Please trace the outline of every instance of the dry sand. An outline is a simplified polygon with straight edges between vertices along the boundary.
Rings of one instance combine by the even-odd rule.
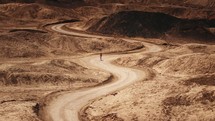
[[[78,109],[82,108],[80,113],[83,120],[110,121],[132,121],[153,120],[157,121],[176,120],[182,121],[186,120],[190,121],[197,120],[202,121],[215,120],[214,113],[215,92],[214,83],[215,77],[214,62],[215,46],[207,44],[212,42],[208,41],[195,41],[192,39],[182,40],[170,37],[168,42],[158,39],[148,39],[136,38],[134,40],[152,42],[165,49],[161,52],[157,52],[141,53],[146,48],[142,49],[143,45],[139,42],[126,41],[118,37],[112,38],[104,36],[91,35],[91,37],[87,37],[79,30],[85,30],[96,23],[102,18],[116,12],[126,10],[137,10],[151,12],[161,12],[181,18],[214,19],[214,9],[204,9],[193,6],[164,5],[162,6],[148,6],[136,4],[131,5],[115,4],[102,4],[94,6],[83,6],[76,8],[66,8],[37,4],[28,4],[12,3],[10,4],[0,4],[0,11],[0,88],[0,120],[16,121],[39,121],[39,111],[41,111],[41,104],[48,104],[44,98],[48,96],[48,102],[57,99],[62,96],[69,90],[70,92],[85,87],[92,87],[103,84],[112,78],[112,74],[94,67],[82,62],[80,58],[88,56],[92,53],[111,53],[122,52],[130,50],[141,49],[133,52],[131,55],[125,55],[115,61],[115,64],[141,70],[140,76],[147,75],[147,78],[133,84],[123,89],[91,101],[83,108],[81,107],[87,103],[85,101]],[[42,28],[43,25],[66,20],[75,20],[78,19],[82,21],[68,26],[77,29],[74,33],[78,31],[75,36],[68,35],[64,32],[69,30],[67,29],[55,32]],[[210,7],[205,1],[197,1],[196,5],[204,3],[205,6]],[[194,42],[206,44],[176,44],[181,42],[188,43]],[[157,50],[157,46],[152,44],[148,49]],[[214,28],[207,28],[207,32],[214,33]],[[123,74],[123,78],[130,75]],[[188,3],[192,3],[195,1],[189,0]],[[214,4],[212,0],[211,4],[212,8]],[[118,69],[114,71],[121,73]],[[62,25],[57,25],[58,29]],[[91,99],[98,96],[94,95]],[[129,68],[125,68],[131,72]],[[58,34],[63,32],[65,34]]]
[[[8,32],[1,33],[1,44],[0,46],[1,50],[0,59],[1,57],[0,66],[0,86],[1,84],[0,94],[2,97],[0,101],[1,109],[1,120],[18,120],[22,121],[35,120],[39,120],[38,116],[39,106],[38,104],[41,99],[54,92],[65,90],[74,90],[86,87],[90,87],[111,81],[112,77],[112,74],[106,72],[98,69],[92,68],[83,64],[83,63],[79,61],[81,57],[88,56],[93,53],[97,53],[101,52],[107,53],[118,52],[135,49],[144,46],[138,43],[132,43],[119,39],[92,39],[61,35],[57,33],[47,32],[35,29],[25,29],[15,30],[13,29]]]
[[[180,45],[176,47],[168,47],[168,49],[162,52],[156,53],[150,53],[137,56],[130,56],[118,59],[114,63],[144,70],[150,70],[152,78],[138,82],[125,89],[95,100],[82,110],[83,120],[89,120],[98,121],[102,120],[107,121],[123,120],[128,121],[152,121],[150,120],[158,121],[175,120],[182,121],[186,120],[191,121],[196,120],[200,121],[215,120],[214,113],[214,103],[215,99],[214,86],[215,75],[214,58],[214,45],[187,44],[189,45]]]

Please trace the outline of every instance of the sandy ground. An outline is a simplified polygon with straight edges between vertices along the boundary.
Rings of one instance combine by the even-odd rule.
[[[6,78],[11,80],[7,87],[2,86],[0,94],[2,96],[0,105],[2,107],[0,111],[1,120],[20,120],[24,121],[33,120],[37,121],[40,120],[38,117],[48,120],[55,120],[59,121],[64,120],[90,120],[101,121],[99,120],[111,121],[152,120],[158,121],[163,120],[203,120],[214,120],[214,113],[213,109],[214,105],[214,67],[214,45],[198,44],[172,45],[158,39],[154,43],[144,43],[145,39],[137,38],[132,39],[124,38],[123,41],[130,42],[140,42],[146,47],[141,49],[123,53],[116,55],[104,55],[104,61],[101,62],[98,55],[94,55],[86,54],[87,57],[81,58],[82,56],[50,58],[41,58],[33,61],[25,58],[19,59],[2,59],[0,65],[1,75],[1,81]],[[60,24],[50,27],[56,31],[65,34],[64,36],[71,35],[77,37],[83,37],[87,39],[97,38],[106,40],[112,38],[99,35],[90,35],[78,30],[66,29]],[[107,81],[111,75],[110,73],[114,74],[115,79],[112,83],[92,88],[76,90],[82,87],[87,87],[94,86]],[[47,74],[55,80],[67,81],[69,80],[75,83],[59,83],[58,86],[49,82],[43,74]],[[28,82],[29,79],[38,79],[38,82]],[[59,74],[64,77],[71,76],[61,80]],[[14,75],[20,79],[13,80]],[[47,84],[40,82],[44,80]],[[89,77],[96,77],[89,80]],[[35,86],[32,89],[32,83]],[[72,69],[75,73],[71,73]],[[52,93],[56,91],[60,93]],[[40,100],[40,105],[37,104]],[[155,44],[156,42],[160,45]]]
[[[35,33],[28,30],[21,30],[16,32],[1,33],[1,42],[0,49],[1,47],[0,76],[0,96],[2,97],[0,100],[1,109],[0,110],[1,120],[21,120],[19,121],[39,120],[38,115],[39,107],[38,103],[46,96],[55,92],[69,90],[70,91],[86,87],[90,87],[106,83],[112,80],[112,74],[106,72],[80,61],[80,58],[89,56],[93,53],[98,53],[97,48],[103,47],[102,52],[117,52],[136,49],[144,46],[138,42],[130,44],[130,42],[118,39],[95,39],[83,38],[57,34],[55,33],[41,33],[37,31]],[[35,49],[47,54],[44,54],[40,57],[34,56]],[[20,44],[16,44],[19,40]]]
[[[214,76],[215,72],[214,53],[214,45],[194,44],[188,44],[186,45],[170,46],[161,52],[142,54],[138,56],[133,55],[117,59],[115,62],[120,65],[126,66],[143,70],[149,70],[152,78],[140,81],[122,90],[114,92],[114,95],[111,94],[93,101],[82,109],[82,120],[87,120],[98,121],[102,120],[107,121],[123,120],[128,121],[152,121],[150,120],[159,121],[173,120],[182,121],[202,121],[215,120],[214,113],[214,102],[215,98],[214,87]]]
[[[102,69],[114,74],[117,78],[118,79],[114,82],[110,84],[100,87],[96,87],[92,89],[82,91],[72,92],[66,93],[59,96],[49,104],[45,111],[48,115],[43,115],[46,120],[54,120],[58,121],[65,120],[79,120],[78,114],[79,110],[91,100],[100,96],[105,95],[109,93],[119,89],[126,86],[135,81],[142,80],[148,77],[147,73],[132,69],[124,68],[115,66],[111,64],[111,61],[118,58],[121,55],[109,55],[105,56],[104,61],[100,61],[96,56],[88,57],[83,59],[87,64],[84,65],[91,65],[98,68]],[[74,32],[67,31],[62,29],[63,25],[57,25],[52,27],[53,30],[63,33],[73,35],[87,37],[101,37],[99,38],[103,37],[98,35],[97,36]],[[162,50],[158,47],[158,46],[146,43],[143,44],[148,48],[146,52],[154,52]],[[132,41],[133,40],[125,39],[128,41]]]
[[[115,62],[120,65],[136,68],[143,70],[142,75],[147,72],[149,76],[141,81],[139,81],[128,87],[92,101],[92,102],[83,108],[80,113],[81,120],[92,120],[98,121],[102,120],[109,121],[124,120],[128,121],[135,120],[154,120],[158,121],[163,120],[182,120],[180,121],[189,120],[214,120],[214,112],[212,108],[214,105],[214,89],[213,85],[215,68],[214,57],[214,45],[199,44],[172,45],[164,44],[163,46],[164,50],[160,52],[149,52],[144,54],[138,53],[129,55],[126,57],[120,57]],[[67,32],[67,34],[75,34],[75,35],[87,37],[88,35],[81,33],[81,34],[74,32],[71,33]],[[76,118],[71,118],[71,120],[79,120]],[[148,48],[154,47],[145,45]],[[74,111],[74,108],[69,109]],[[73,105],[75,103],[69,102]],[[89,36],[93,38],[93,35]],[[99,35],[94,37],[100,37]],[[65,114],[64,117],[68,117]],[[62,27],[61,25],[58,30]]]
[[[208,18],[213,19],[213,10],[183,9],[163,7],[157,9],[135,5],[130,7],[128,6],[117,7],[116,5],[101,5],[101,8],[93,7],[86,7],[75,9],[61,9],[57,7],[53,7],[42,6],[38,4],[9,4],[0,6],[1,13],[0,18],[2,21],[0,24],[0,88],[0,120],[16,121],[38,121],[42,118],[49,120],[54,119],[58,121],[63,120],[80,120],[105,121],[131,121],[154,120],[156,121],[177,120],[181,121],[190,120],[202,121],[215,120],[214,113],[215,91],[214,87],[215,83],[214,45],[190,44],[180,45],[158,39],[127,38],[111,37],[87,34],[81,31],[94,24],[102,17],[120,10],[132,10],[159,11],[183,18]],[[84,23],[77,23],[74,28],[65,28],[63,24],[51,26],[57,32],[48,31],[48,33],[42,31],[38,31],[44,23],[50,23],[73,18],[84,20]],[[101,52],[101,47],[103,53],[113,53],[120,52],[119,55],[105,55],[104,61],[100,62],[97,55],[91,55],[88,53],[97,53]],[[111,84],[103,85],[113,79],[112,74],[115,74],[115,79]],[[153,44],[146,43],[142,44],[143,40]],[[209,28],[212,33],[214,33],[213,28]],[[160,53],[160,46],[164,49]],[[193,40],[185,40],[189,43]],[[116,59],[114,64],[110,62]],[[74,27],[74,25],[70,25],[67,27]],[[127,52],[129,49],[134,51]],[[94,88],[87,87],[99,86]],[[79,89],[84,87],[88,89]],[[85,58],[80,59],[83,55]]]
[[[1,76],[0,81],[1,79],[0,87],[1,85],[0,94],[1,98],[0,99],[0,106],[1,104],[0,113],[0,120],[5,120],[10,121],[14,120],[21,121],[39,121],[38,115],[38,111],[39,107],[37,107],[38,102],[44,97],[49,94],[57,91],[68,90],[74,90],[79,89],[85,87],[89,87],[97,85],[101,83],[107,82],[111,80],[112,76],[111,74],[98,69],[88,68],[78,65],[76,60],[71,58],[52,59],[38,59],[29,61],[28,58],[26,61],[18,59],[14,59],[13,61],[1,62],[0,67]]]
[[[115,73],[117,77],[117,81],[107,85],[87,90],[82,90],[74,92],[63,94],[59,96],[53,101],[49,104],[48,111],[47,111],[50,116],[51,119],[55,121],[61,121],[65,120],[72,121],[78,120],[78,112],[88,101],[93,99],[99,96],[107,94],[115,90],[124,86],[128,85],[134,81],[138,80],[140,77],[135,73],[133,72],[139,72],[136,70],[132,71],[129,69],[114,66],[109,62],[112,60],[116,58],[118,56],[107,56],[105,57],[103,62],[100,61],[97,57],[98,56],[93,56],[88,58],[87,59],[86,57],[84,61],[90,65],[103,69],[107,71],[113,72]]]

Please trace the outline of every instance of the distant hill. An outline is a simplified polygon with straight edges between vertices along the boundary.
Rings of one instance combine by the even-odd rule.
[[[132,3],[136,4],[146,4],[144,5],[151,4],[163,4],[178,5],[185,6],[202,7],[208,7],[212,8],[215,7],[215,0],[85,0],[85,2],[93,4],[100,3],[102,4],[107,3],[118,3],[129,4],[127,3],[132,4]]]
[[[179,36],[183,38],[189,38],[207,40],[215,40],[215,35],[208,30],[207,28],[215,28],[215,20],[208,20],[204,19],[198,20],[193,19],[193,20],[184,19],[180,19],[163,13],[146,12],[136,11],[122,11],[103,18],[94,25],[87,30],[91,31],[96,32],[104,34],[117,35],[136,37],[136,36],[150,38],[159,38],[164,37],[168,34],[169,35],[175,35]]]
[[[0,4],[9,3],[36,3],[51,4],[57,4],[55,3],[60,4],[77,4],[84,3],[84,1],[82,0],[0,0]]]
[[[15,2],[24,3],[32,3],[36,2],[43,3],[51,3],[55,2],[69,4],[78,3],[82,3],[95,4],[93,5],[98,4],[115,3],[132,4],[146,4],[144,5],[151,4],[163,4],[178,5],[182,6],[197,7],[203,7],[214,8],[215,6],[215,0],[0,0],[0,3],[11,3]]]
[[[11,4],[4,4],[0,6],[0,11],[2,14],[12,18],[19,19],[68,19],[75,18],[77,15],[72,11],[71,10],[57,7],[52,7],[39,4],[35,3],[29,4],[9,3]]]

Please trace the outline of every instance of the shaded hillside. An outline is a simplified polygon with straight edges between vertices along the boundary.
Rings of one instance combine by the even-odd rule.
[[[174,16],[178,18],[191,19],[215,19],[215,9],[209,9],[205,7],[203,8],[194,8],[189,6],[187,7],[175,5],[156,5],[138,4],[99,4],[101,5],[97,5],[101,8],[107,13],[110,14],[122,11],[136,11],[153,12],[159,12]]]
[[[66,8],[74,8],[82,6],[86,5],[85,4],[83,0],[70,0],[72,1],[66,0],[0,0],[0,4],[16,3],[20,3],[24,4],[28,3],[27,4],[37,3],[45,5],[54,6]]]
[[[161,13],[139,12],[141,11],[124,11],[114,14],[110,15],[109,17],[105,17],[88,29],[89,31],[98,32],[104,34],[111,34],[129,36],[133,37],[137,36],[149,38],[158,38],[163,37],[167,34],[176,35],[180,35],[183,37],[190,37],[198,35],[197,37],[204,39],[205,36],[208,39],[215,39],[215,35],[206,29],[209,28],[215,27],[215,20],[189,20],[181,19],[168,15]]]
[[[85,0],[85,2],[93,4],[101,3],[100,4],[114,3],[131,4],[136,4],[153,5],[158,5],[162,4],[177,5],[183,6],[196,7],[204,7],[211,8],[215,7],[215,0]]]
[[[118,52],[137,49],[143,47],[143,45],[137,42],[136,43],[132,43],[119,39],[86,39],[77,38],[68,36],[50,33],[42,32],[44,31],[32,30],[11,30],[11,32],[7,33],[1,33],[0,36],[0,58],[31,58],[59,56],[70,56],[83,53],[88,53],[95,52],[93,53],[101,52],[101,50],[104,52]]]
[[[13,18],[20,19],[64,19],[73,18],[77,16],[74,12],[68,9],[61,8],[55,7],[44,6],[39,4],[2,4],[4,5],[0,5],[0,11],[6,15]]]
[[[16,2],[21,3],[35,3],[35,2],[39,3],[54,4],[52,3],[65,4],[83,4],[85,3],[93,5],[100,4],[116,3],[127,4],[134,4],[151,5],[158,5],[162,4],[175,5],[185,6],[194,7],[204,7],[211,8],[215,7],[215,0],[179,0],[181,1],[177,0],[0,0],[0,3],[12,3]]]
[[[0,3],[55,3],[53,2],[60,3],[72,3],[83,2],[83,0],[0,0]]]
[[[174,41],[174,38],[185,39],[186,41],[202,43],[202,42],[204,43],[215,42],[215,33],[209,29],[211,28],[215,28],[215,20],[182,20],[182,21],[176,24],[175,27],[174,27],[165,34],[168,36],[164,36],[167,38],[165,39],[173,39]],[[169,37],[171,38],[168,38]],[[199,40],[201,41],[198,41]]]
[[[120,12],[112,15],[106,18],[104,18],[95,25],[90,28],[89,30],[99,32],[105,34],[117,34],[131,36],[136,36],[153,37],[157,37],[159,36],[170,29],[174,26],[174,24],[178,23],[179,20],[174,17],[160,13],[151,13],[145,12],[131,11],[129,12]]]
[[[67,85],[72,83],[84,81],[87,84],[95,85],[104,81],[107,81],[110,77],[111,79],[111,75],[107,73],[100,73],[103,77],[96,78],[92,77],[92,73],[99,73],[97,70],[93,70],[83,67],[80,65],[73,62],[61,59],[52,59],[54,60],[45,61],[41,63],[20,64],[14,65],[10,67],[4,69],[0,68],[0,74],[1,76],[0,81],[0,85],[2,86],[15,85],[19,86],[30,85],[42,85],[46,84],[55,85]],[[84,73],[84,75],[81,74]]]

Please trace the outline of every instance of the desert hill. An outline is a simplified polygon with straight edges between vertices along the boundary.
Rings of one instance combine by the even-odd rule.
[[[45,84],[52,85],[62,85],[60,86],[77,83],[78,81],[82,81],[89,84],[89,85],[93,83],[96,84],[101,83],[100,80],[107,81],[110,76],[110,74],[105,73],[101,73],[96,70],[92,70],[81,66],[73,62],[60,59],[54,59],[56,60],[45,61],[40,63],[18,64],[14,64],[13,66],[9,66],[4,68],[0,68],[0,74],[1,76],[0,81],[0,85],[4,86],[13,85],[19,86],[32,85],[41,85]],[[89,79],[88,76],[92,75],[94,73],[99,73],[106,78],[93,78],[93,77]],[[84,73],[84,75],[81,74]]]
[[[22,4],[12,3],[10,4],[4,4],[0,5],[0,11],[6,15],[13,18],[28,19],[64,19],[74,18],[75,16],[74,12],[70,11],[67,9],[60,8],[40,5],[41,4]]]
[[[157,37],[161,34],[159,33],[163,33],[167,31],[175,25],[178,21],[179,20],[174,17],[173,17],[160,13],[153,13],[135,11],[131,11],[127,12],[120,12],[112,15],[106,18],[104,18],[95,25],[88,29],[90,30],[103,33],[104,34],[118,34],[132,36],[139,36],[143,35],[145,37]]]
[[[0,116],[0,120],[35,121],[41,121],[38,116],[38,112],[50,105],[49,101],[53,101],[66,90],[74,91],[79,88],[96,86],[105,84],[113,79],[117,80],[112,83],[125,76],[118,76],[115,78],[115,72],[110,69],[108,73],[99,68],[101,64],[105,64],[109,59],[119,57],[114,64],[130,67],[144,71],[145,73],[137,73],[137,76],[146,75],[145,80],[140,80],[120,91],[118,91],[95,100],[84,110],[84,114],[82,118],[88,118],[85,120],[97,120],[118,121],[127,120],[131,121],[144,120],[153,120],[157,121],[164,120],[214,120],[215,93],[214,88],[215,70],[215,45],[209,45],[215,43],[215,0],[96,0],[0,0],[0,92]],[[65,33],[60,33],[52,28],[61,26],[46,26],[63,22],[71,22],[62,27],[65,31],[73,30],[75,32],[80,32],[80,36],[69,36]],[[92,34],[89,38],[85,37],[81,37],[85,32],[87,30],[86,34]],[[104,61],[99,61],[99,53],[103,53],[103,57]],[[133,74],[128,73],[127,75],[133,78]],[[94,33],[101,35],[92,37]],[[103,34],[107,34],[108,38],[106,36],[102,37]],[[150,43],[142,43],[143,40]],[[201,43],[205,44],[196,44],[196,42]],[[90,64],[96,64],[96,67]]]
[[[133,11],[122,11],[103,18],[94,25],[88,29],[90,30],[88,31],[98,32],[104,34],[110,34],[127,36],[136,37],[136,36],[150,38],[161,38],[165,36],[166,36],[166,34],[174,35],[172,34],[179,35],[183,38],[194,38],[196,35],[196,39],[208,39],[215,40],[215,35],[206,28],[214,28],[215,26],[215,20],[209,20],[203,19],[199,20],[195,19],[190,20],[177,18],[166,14],[160,13],[149,12]]]
[[[55,21],[68,20],[73,19],[77,19],[91,22],[100,19],[105,16],[118,12],[123,11],[134,11],[155,12],[159,12],[174,16],[179,18],[192,19],[208,19],[210,20],[215,18],[215,10],[212,8],[202,7],[204,8],[197,8],[188,6],[174,5],[162,4],[164,5],[156,4],[149,5],[144,2],[142,3],[135,3],[131,4],[127,1],[115,1],[117,4],[114,4],[113,5],[113,1],[81,1],[73,0],[74,1],[62,0],[34,0],[30,1],[20,0],[0,0],[0,7],[0,14],[1,12],[0,18],[2,26],[6,23],[7,25],[11,24],[12,25],[26,25],[30,23],[39,23],[36,25],[43,23],[47,19],[51,20],[48,22]],[[2,18],[3,16],[7,16],[6,18]],[[122,4],[118,4],[119,3],[124,3]]]
[[[135,120],[148,121],[153,120],[157,121],[176,120],[180,121],[191,120],[205,121],[214,119],[214,111],[210,109],[214,106],[215,101],[214,80],[215,68],[214,55],[215,45],[199,44],[186,44],[181,46],[169,47],[168,49],[161,52],[151,53],[140,55],[134,55],[120,58],[115,61],[118,64],[125,66],[152,70],[150,72],[152,77],[148,79],[139,82],[122,90],[113,93],[101,98],[99,98],[95,101],[89,104],[88,107],[83,110],[83,120],[115,120],[120,121],[124,120],[129,121]],[[161,76],[165,75],[165,77]]]
[[[93,4],[98,3],[105,4],[110,3],[114,3],[131,4],[137,4],[154,5],[166,4],[173,5],[187,6],[198,7],[207,7],[211,8],[215,6],[215,1],[213,0],[179,0],[181,1],[177,0],[144,0],[138,1],[132,0],[134,1],[128,0],[113,0],[115,1],[111,0],[85,0],[85,2]]]
[[[84,2],[81,0],[0,0],[0,3],[68,3],[66,4],[71,3],[69,4],[80,2]]]
[[[132,50],[134,49],[143,47],[143,45],[139,43],[132,43],[119,39],[92,39],[76,38],[63,35],[55,34],[51,33],[47,33],[43,31],[29,30],[11,30],[11,32],[5,33],[0,34],[0,51],[0,58],[26,58],[35,57],[33,58],[42,57],[63,56],[69,56],[74,55],[80,53],[89,53],[93,52],[96,53],[100,51],[99,49],[101,48],[103,52],[115,52],[128,50]]]
[[[162,68],[163,68],[164,71],[160,73],[166,73],[174,75],[188,75],[209,74],[213,74],[215,71],[215,64],[213,60],[215,59],[215,58],[214,54],[193,54],[191,55],[187,54],[189,55],[184,55],[177,57],[173,59],[170,59],[165,61],[157,67]],[[176,66],[176,65],[180,65],[181,66]]]

